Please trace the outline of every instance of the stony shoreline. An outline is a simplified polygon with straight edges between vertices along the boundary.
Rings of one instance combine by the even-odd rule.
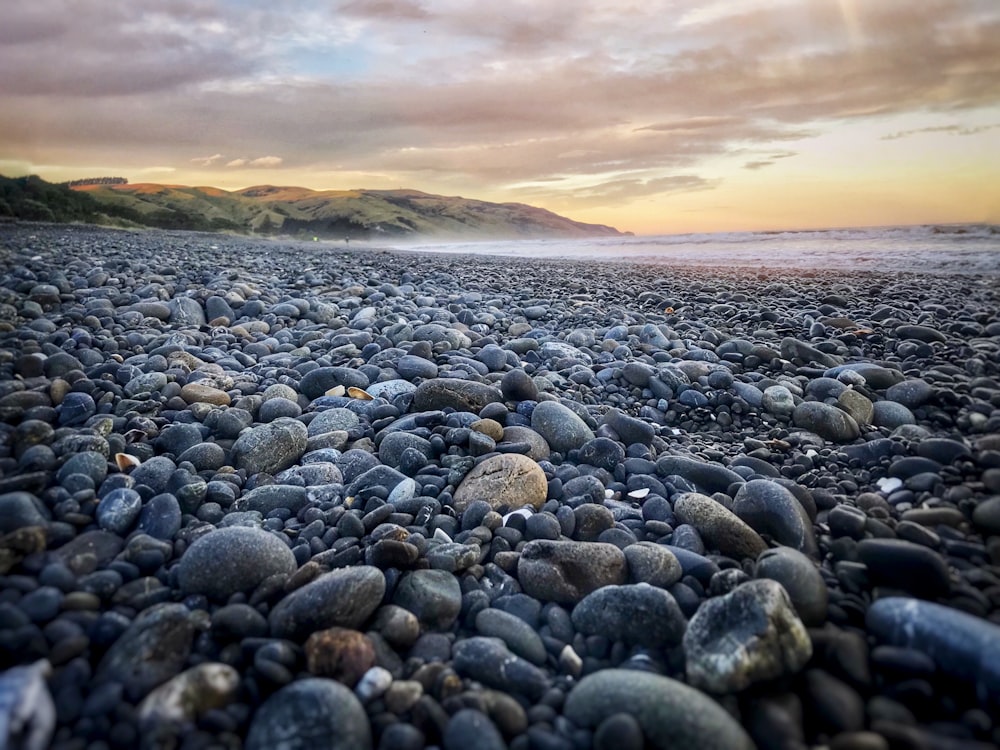
[[[321,738],[335,748],[831,748],[835,750],[996,747],[1000,701],[1000,292],[995,279],[818,269],[801,272],[461,256],[253,241],[220,236],[20,225],[0,227],[0,660],[0,727],[11,747],[309,747]]]

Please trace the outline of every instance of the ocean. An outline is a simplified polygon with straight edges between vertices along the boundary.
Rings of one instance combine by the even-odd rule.
[[[406,249],[435,252],[546,258],[585,259],[712,267],[716,266],[797,270],[816,269],[1000,276],[1000,226],[985,224],[951,224],[847,229],[720,233],[530,240],[417,243],[405,245]]]

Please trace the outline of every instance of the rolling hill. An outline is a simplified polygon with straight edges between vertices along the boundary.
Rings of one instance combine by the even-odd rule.
[[[304,188],[263,185],[230,192],[216,188],[142,183],[138,184],[106,184],[74,186],[71,190],[91,197],[104,213],[142,225],[181,229],[207,229],[273,235],[397,239],[424,237],[449,238],[524,238],[594,236],[613,236],[623,234],[613,227],[577,222],[546,210],[519,203],[493,203],[457,197],[438,196],[415,190],[338,190],[316,191]]]

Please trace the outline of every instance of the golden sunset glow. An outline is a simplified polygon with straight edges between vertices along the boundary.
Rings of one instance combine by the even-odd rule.
[[[202,0],[198,2],[86,3],[71,0],[10,4],[0,30],[0,174],[34,173],[53,181],[108,175],[149,182],[240,188],[256,184],[294,185],[317,189],[398,188],[538,205],[577,219],[644,233],[953,222],[1000,222],[1000,6],[993,0],[878,0],[717,0],[700,4],[663,0],[626,7],[610,0],[510,2],[495,6],[446,0],[356,0],[286,4]]]

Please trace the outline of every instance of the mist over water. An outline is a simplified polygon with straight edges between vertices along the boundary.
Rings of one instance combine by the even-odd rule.
[[[1000,227],[984,224],[969,224],[765,232],[751,232],[538,240],[519,240],[424,243],[408,245],[407,249],[433,252],[656,263],[691,266],[716,266],[800,270],[811,269],[892,271],[937,274],[962,274],[1000,276]]]

